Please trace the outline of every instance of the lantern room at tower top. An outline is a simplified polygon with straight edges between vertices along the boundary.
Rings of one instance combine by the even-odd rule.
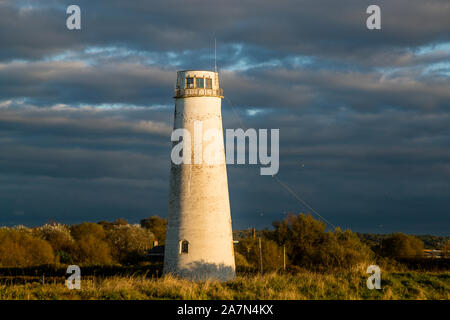
[[[219,83],[218,73],[213,71],[191,70],[186,70],[182,71],[177,71],[177,80],[175,89],[174,98],[185,98],[190,97],[209,96],[223,98],[223,90],[220,88]]]

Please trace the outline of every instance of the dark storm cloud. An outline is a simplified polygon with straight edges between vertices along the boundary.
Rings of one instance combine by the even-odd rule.
[[[213,69],[214,36],[218,41],[217,61],[226,98],[223,102],[224,126],[228,128],[240,127],[239,115],[248,128],[280,128],[280,178],[334,224],[360,231],[383,232],[402,231],[420,233],[449,234],[450,180],[450,4],[446,1],[377,1],[382,10],[382,31],[368,31],[365,26],[367,6],[373,1],[181,1],[76,1],[82,11],[82,31],[68,31],[65,26],[67,1],[0,1],[0,224],[40,224],[52,219],[70,223],[124,217],[133,222],[154,213],[166,216],[169,168],[170,134],[173,118],[173,87],[178,69]],[[229,182],[234,228],[253,226],[264,228],[288,212],[308,211],[269,176],[259,176],[259,167],[230,165]]]
[[[239,43],[271,50],[274,57],[300,54],[339,57],[353,62],[370,60],[374,54],[394,49],[399,50],[450,40],[449,2],[444,0],[428,2],[418,0],[376,1],[382,9],[383,32],[369,32],[365,27],[366,14],[365,9],[373,2],[356,0],[341,2],[331,1],[272,1],[266,0],[234,1],[157,1],[150,3],[144,0],[128,2],[122,1],[77,1],[83,12],[83,27],[81,32],[69,32],[65,27],[65,8],[73,2],[67,1],[48,1],[40,2],[21,2],[5,1],[0,4],[0,39],[3,49],[0,55],[3,59],[19,58],[38,59],[53,53],[94,45],[124,45],[130,48],[152,51],[165,51],[180,52],[187,50],[209,49],[214,35],[225,45]]]
[[[238,101],[240,106],[273,107],[295,107],[332,101],[341,105],[357,108],[404,107],[426,109],[441,108],[447,106],[449,89],[448,72],[445,68],[450,59],[450,48],[432,48],[449,40],[448,3],[439,0],[429,3],[404,1],[381,2],[383,27],[381,32],[369,32],[365,27],[365,3],[349,1],[337,8],[335,2],[295,2],[283,1],[276,4],[264,1],[228,3],[201,1],[187,5],[183,2],[170,3],[178,10],[168,10],[168,2],[149,3],[142,1],[79,2],[83,15],[83,30],[71,33],[64,27],[66,2],[46,1],[37,3],[23,2],[4,2],[0,15],[5,14],[1,27],[2,53],[8,59],[45,59],[32,62],[16,62],[0,65],[0,99],[28,98],[30,102],[39,105],[62,103],[80,104],[123,103],[140,105],[153,104],[169,104],[175,69],[211,67],[212,32],[219,36],[219,66],[224,68],[223,83],[233,101]],[[440,63],[441,67],[430,74],[426,68]],[[435,77],[440,72],[444,72],[444,77]]]
[[[3,194],[4,223],[43,223],[50,217],[68,221],[97,220],[121,216],[137,221],[141,217],[156,212],[165,215],[170,144],[168,137],[172,110],[137,108],[112,110],[60,107],[47,108],[2,106],[0,125],[2,154],[0,158]],[[356,111],[324,110],[304,111],[300,109],[287,113],[271,113],[270,120],[265,116],[241,116],[249,127],[266,127],[281,128],[281,164],[279,176],[333,223],[360,230],[386,232],[402,229],[420,233],[431,226],[419,228],[422,210],[427,210],[429,219],[439,220],[447,214],[450,171],[449,135],[450,115],[434,114],[421,115],[414,112],[401,110],[374,114],[361,114]],[[240,228],[252,225],[263,227],[275,219],[281,219],[286,212],[305,210],[269,176],[260,176],[257,167],[230,165],[229,170],[231,202],[235,224]],[[229,109],[224,108],[225,127],[235,127],[236,120]],[[444,223],[431,229],[436,233],[445,233],[449,226]],[[407,214],[408,221],[392,222]],[[265,200],[264,206],[254,205],[261,202],[262,194]],[[25,212],[20,217],[13,212]],[[379,229],[378,224],[383,224],[385,229]]]
[[[163,109],[125,108],[115,110],[88,108],[73,108],[62,106],[46,108],[9,103],[0,107],[0,185],[1,193],[0,198],[1,208],[0,223],[10,225],[24,223],[34,225],[53,219],[70,223],[124,217],[135,222],[147,214],[160,213],[166,204],[156,200],[164,197],[168,191],[167,180],[169,170],[170,134],[170,126],[168,122],[171,112]]]
[[[272,107],[285,106],[301,108],[311,104],[330,104],[334,108],[342,106],[374,111],[375,108],[381,108],[398,107],[402,108],[426,110],[443,108],[450,106],[450,83],[447,77],[441,78],[422,76],[418,78],[400,72],[387,75],[380,72],[342,72],[330,70],[267,68],[259,68],[240,74],[223,72],[223,82],[225,87],[241,102],[247,105],[255,105],[261,107]]]
[[[75,104],[92,103],[96,104],[109,103],[147,104],[149,100],[153,103],[167,103],[172,92],[173,84],[173,74],[156,67],[145,67],[135,63],[107,64],[91,66],[81,61],[60,61],[56,62],[15,62],[7,64],[0,64],[0,99],[5,99],[25,97],[31,99],[34,103],[41,104],[71,103]]]
[[[40,225],[52,219],[66,223],[78,223],[86,221],[113,220],[120,217],[129,219],[133,223],[138,222],[143,216],[161,212],[167,205],[163,202],[158,202],[153,200],[165,197],[168,191],[165,180],[155,178],[146,180],[103,178],[93,179],[74,179],[40,176],[5,174],[0,174],[0,203],[2,203],[2,213],[0,217],[0,224],[5,225],[25,224],[30,225]]]
[[[411,111],[396,111],[374,114],[362,114],[355,112],[321,110],[316,113],[291,112],[288,116],[270,114],[271,127],[280,127],[280,168],[279,177],[332,223],[355,229],[379,232],[392,232],[396,227],[418,233],[434,230],[448,235],[448,212],[445,207],[449,205],[450,151],[450,116],[437,113],[424,116]],[[262,227],[270,221],[282,218],[284,213],[306,209],[270,177],[259,176],[255,169],[230,166],[230,185],[234,186],[231,193],[233,199],[250,212],[257,221],[245,220]],[[244,119],[250,127],[262,127],[268,119]],[[255,207],[251,204],[261,201],[261,195],[264,195],[264,206]],[[426,222],[422,217],[423,212],[427,212]],[[435,221],[440,221],[443,225],[437,226]],[[242,215],[233,219],[244,219]]]
[[[119,118],[116,112],[107,110],[101,111],[96,110],[67,108],[62,107],[49,110],[37,109],[20,109],[4,108],[0,114],[0,130],[7,139],[2,140],[2,153],[0,171],[5,174],[11,172],[22,174],[41,175],[57,177],[82,178],[99,178],[104,177],[148,179],[158,173],[157,169],[166,164],[170,141],[169,137],[171,129],[167,123],[143,118],[139,120],[130,118],[128,114],[139,113],[143,115],[139,110],[122,110]],[[147,113],[147,117],[158,118],[158,111]]]
[[[450,99],[450,83],[446,77],[439,77],[401,70],[387,75],[381,72],[359,72],[320,70],[305,68],[287,69],[280,67],[258,67],[245,72],[222,71],[222,82],[230,97],[242,106],[273,107],[303,107],[308,104],[319,104],[325,100],[334,105],[369,110],[376,108],[395,107],[419,109],[425,111],[448,107]],[[0,65],[0,99],[27,98],[33,103],[45,105],[58,103],[77,104],[126,103],[137,105],[154,104],[172,104],[171,97],[175,71],[134,63],[105,64],[92,66],[81,61],[59,62],[16,62]]]

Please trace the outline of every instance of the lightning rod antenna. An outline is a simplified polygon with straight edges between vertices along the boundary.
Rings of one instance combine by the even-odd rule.
[[[217,72],[216,57],[216,39],[215,37],[214,48],[214,71]]]

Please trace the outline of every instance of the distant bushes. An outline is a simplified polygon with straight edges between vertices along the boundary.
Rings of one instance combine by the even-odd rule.
[[[282,248],[279,247],[275,241],[263,238],[261,239],[261,252],[259,246],[259,240],[255,238],[242,239],[237,245],[236,248],[235,258],[237,267],[249,268],[250,267],[256,270],[260,270],[261,259],[259,254],[261,253],[263,269],[265,271],[274,271],[283,268],[283,253]]]
[[[70,226],[58,224],[49,224],[36,228],[19,227],[15,228],[0,228],[0,267],[23,267],[50,264],[108,265],[119,264],[132,264],[144,260],[145,251],[153,247],[154,234],[148,228],[143,228],[138,225],[130,225],[124,220],[116,220],[115,222],[87,223]]]
[[[382,240],[379,246],[374,248],[377,252],[383,256],[393,258],[412,258],[424,256],[423,255],[424,244],[421,240],[414,236],[401,233],[393,233],[392,235]]]
[[[54,250],[56,263],[66,263],[70,264],[74,262],[74,259],[77,254],[77,245],[74,239],[71,234],[71,229],[67,226],[59,224],[47,224],[41,227],[33,229],[32,231],[35,237],[42,239],[48,242]]]
[[[384,268],[388,266],[392,268],[404,263],[404,259],[417,259],[413,262],[416,269],[419,262],[418,257],[423,257],[423,242],[416,237],[400,233],[384,236],[379,243],[368,241],[362,242],[356,233],[349,230],[343,231],[337,227],[334,231],[327,231],[324,223],[314,219],[311,215],[299,214],[291,214],[285,220],[273,222],[274,229],[251,233],[240,239],[235,246],[235,261],[238,270],[251,273],[260,271],[262,259],[263,272],[282,270],[285,261],[288,270],[308,269],[313,270],[348,270],[372,264],[376,261]],[[164,243],[167,220],[156,216],[141,220],[140,225],[130,225],[126,220],[118,219],[114,222],[102,221],[98,223],[84,223],[70,226],[54,223],[35,228],[18,227],[12,228],[0,227],[0,267],[25,267],[50,264],[76,264],[86,266],[105,266],[137,264],[146,260],[146,252],[153,247],[154,240],[158,240],[159,244]],[[442,247],[442,257],[449,257],[450,243],[444,243]]]
[[[303,268],[314,270],[347,270],[370,264],[375,258],[375,254],[368,246],[361,242],[358,236],[349,230],[343,231],[337,227],[333,232],[327,232],[325,224],[315,219],[310,215],[301,214],[295,215],[291,214],[284,221],[274,221],[274,231],[264,230],[261,239],[261,251],[259,247],[259,239],[255,237],[241,239],[235,247],[236,265],[238,269],[259,271],[262,259],[263,271],[281,270],[285,261],[287,269],[292,270]]]
[[[33,234],[37,237],[41,238],[49,242],[52,247],[55,251],[69,251],[73,248],[74,244],[74,240],[71,234],[70,228],[64,225],[59,224],[55,224],[51,225],[47,224],[43,226],[33,230]]]
[[[111,249],[105,241],[92,235],[86,235],[77,241],[77,250],[74,256],[74,260],[80,263],[91,265],[108,265],[114,262],[113,261],[111,255]]]
[[[448,243],[450,242],[449,237],[444,236],[422,235],[415,235],[415,237],[422,241],[425,249],[436,249],[444,247]],[[392,235],[385,234],[381,234],[361,233],[355,232],[361,240],[366,243],[372,247],[379,245],[383,239],[389,238]]]
[[[54,252],[52,247],[47,241],[33,237],[32,233],[25,229],[16,229],[0,228],[0,266],[13,266],[24,267],[36,265],[50,264],[54,262]]]
[[[442,253],[442,256],[445,258],[450,258],[450,241],[441,246]]]
[[[266,231],[266,237],[275,241],[280,246],[285,246],[290,264],[311,269],[347,269],[357,267],[362,264],[366,264],[374,258],[373,252],[364,244],[359,239],[357,235],[349,230],[342,231],[337,227],[334,232],[325,232],[326,225],[320,221],[316,220],[310,215],[301,214],[295,215],[290,214],[284,221],[277,221],[273,223],[275,231]]]
[[[152,248],[155,237],[152,232],[148,229],[136,226],[128,225],[115,225],[107,233],[106,239],[111,249],[111,255],[114,260],[124,264],[131,263],[135,263],[141,260],[144,254],[147,250]]]
[[[156,241],[157,240],[159,244],[159,245],[163,245],[165,243],[166,231],[167,223],[167,219],[160,218],[159,216],[155,215],[145,219],[140,220],[141,227],[151,230],[154,235]]]

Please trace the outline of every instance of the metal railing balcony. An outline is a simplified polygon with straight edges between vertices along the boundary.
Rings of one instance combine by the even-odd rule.
[[[185,89],[176,88],[174,92],[174,98],[190,97],[201,96],[210,96],[223,98],[223,89],[221,88],[217,89],[195,88],[183,88]]]

